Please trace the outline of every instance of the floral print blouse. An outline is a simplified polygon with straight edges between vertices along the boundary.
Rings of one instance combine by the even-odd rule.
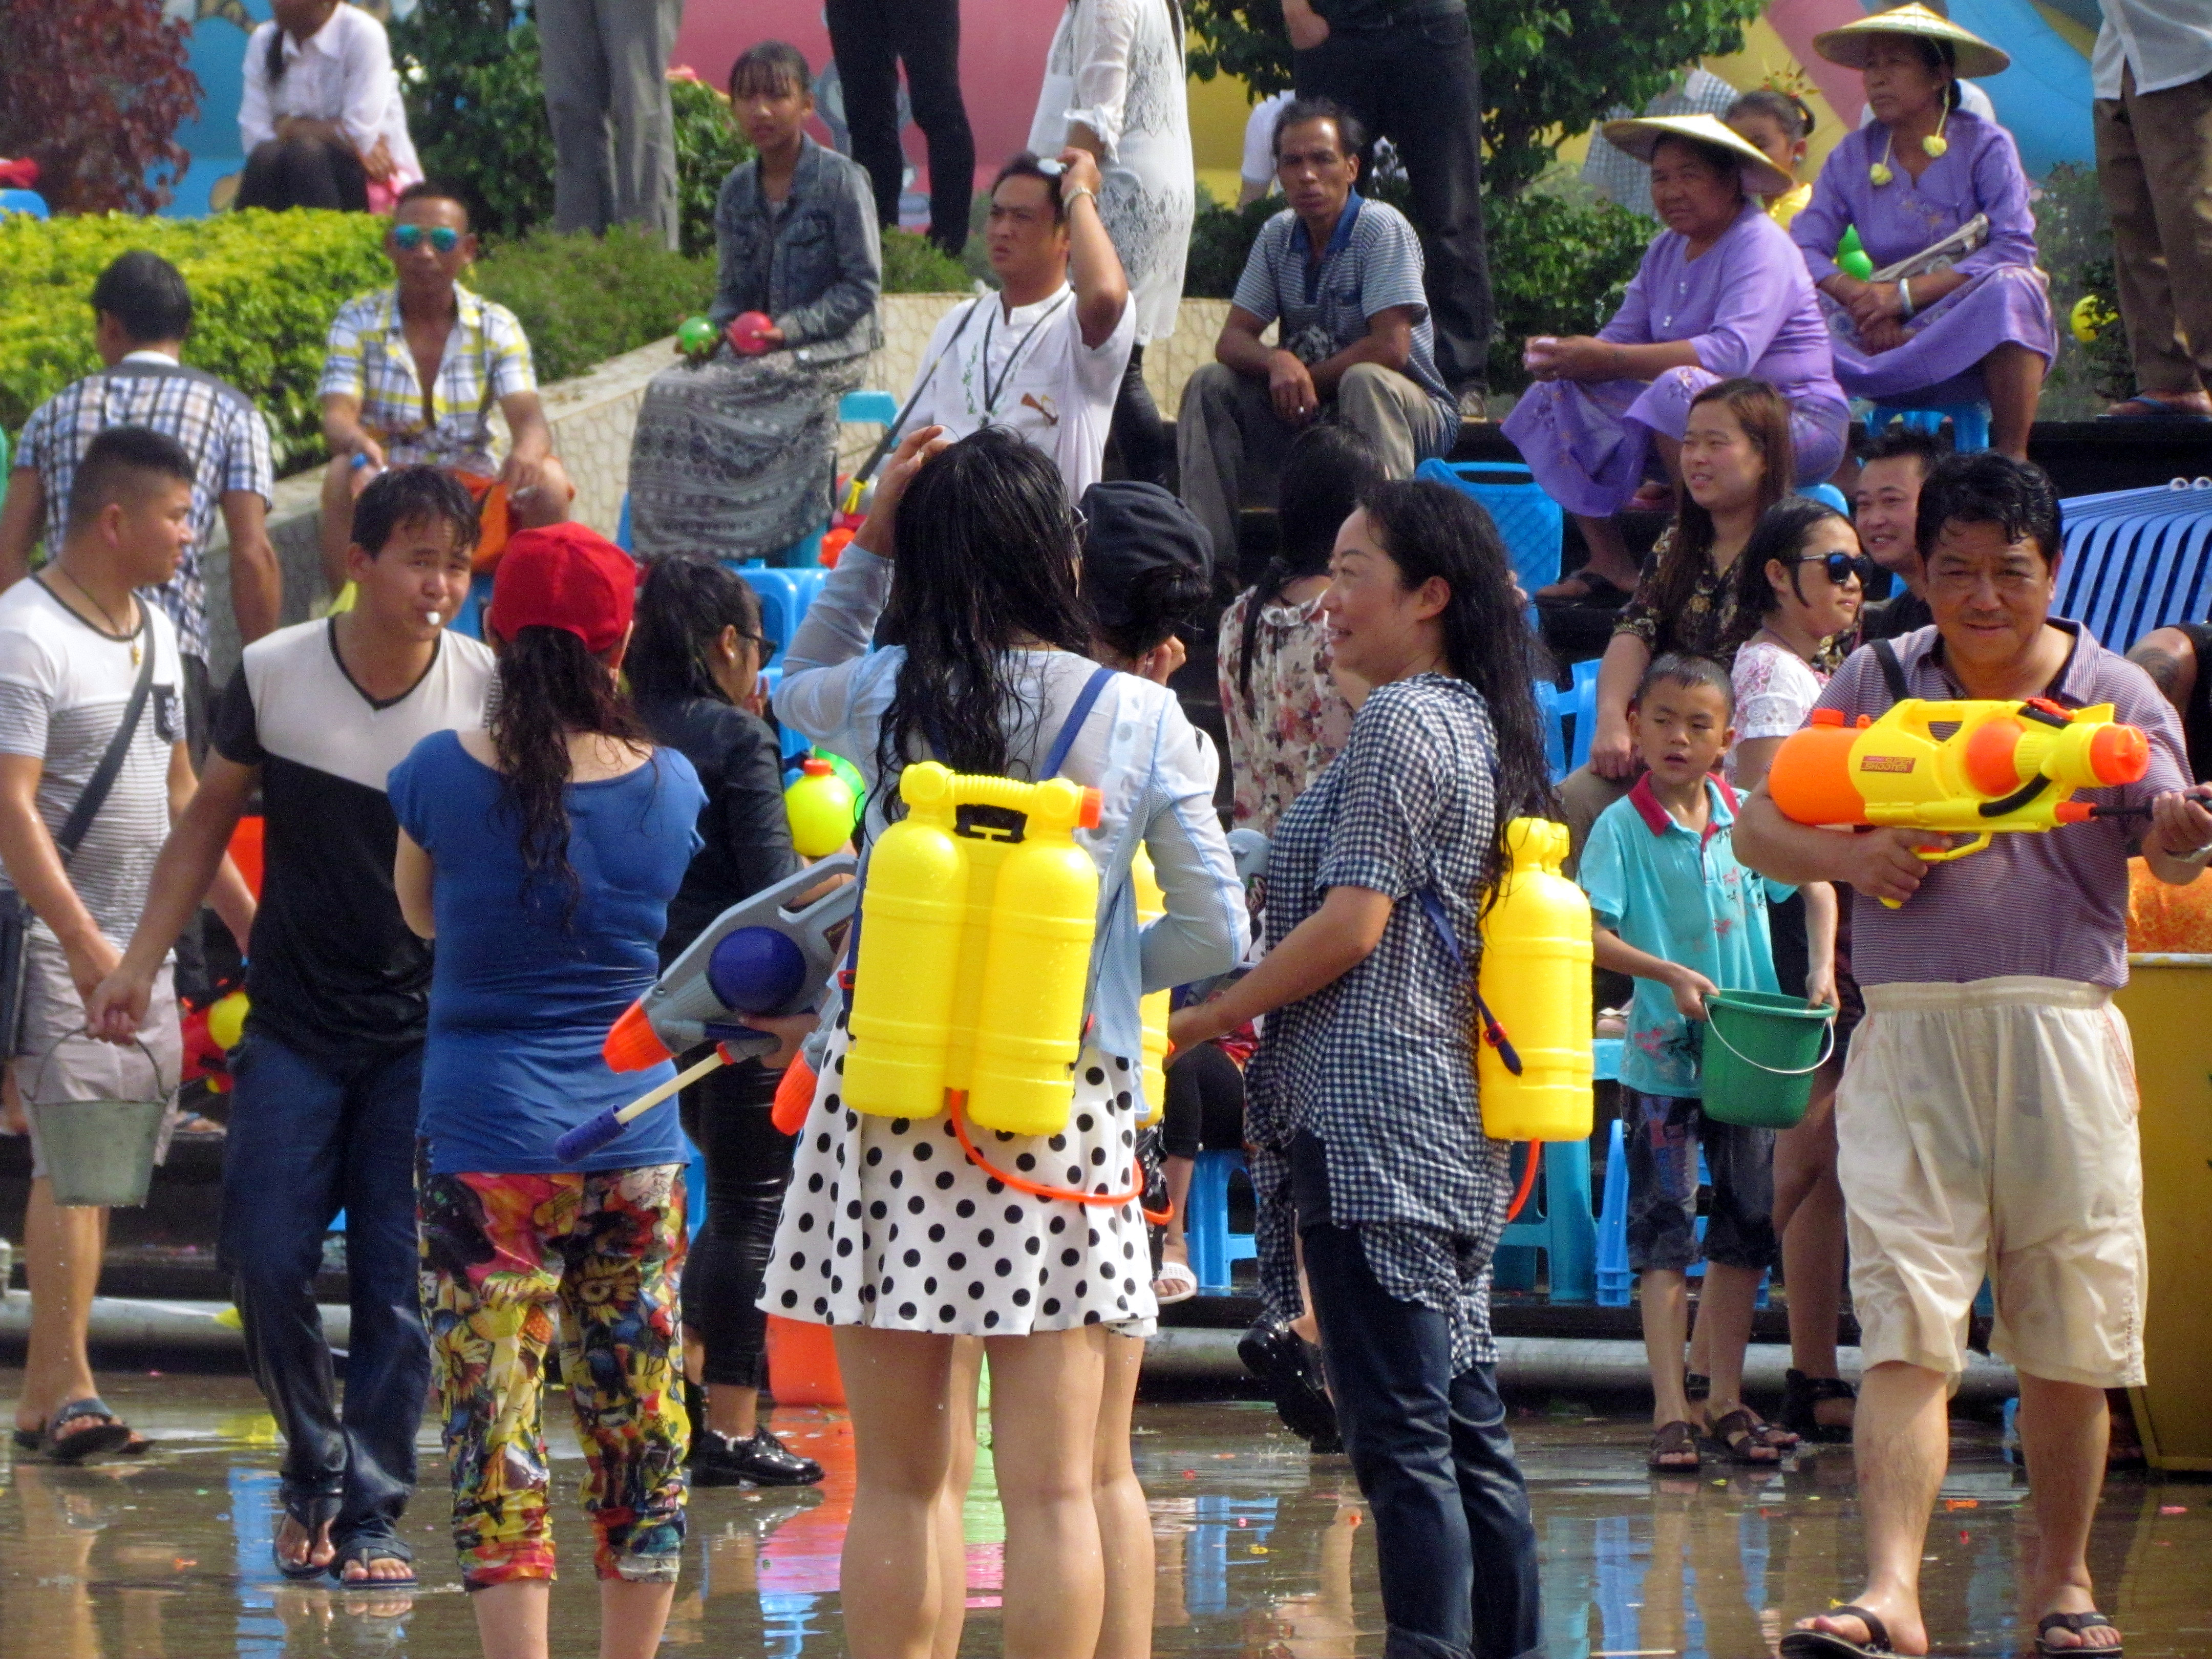
[[[1348,740],[1354,711],[1331,678],[1331,656],[1318,594],[1306,604],[1263,603],[1256,587],[1242,592],[1223,617],[1218,638],[1218,686],[1233,770],[1233,823],[1272,836],[1283,811],[1338,755]],[[1239,684],[1246,617],[1255,604],[1261,607],[1254,639],[1249,699]]]

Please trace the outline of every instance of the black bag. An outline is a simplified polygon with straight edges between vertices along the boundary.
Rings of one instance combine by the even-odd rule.
[[[136,639],[143,644],[143,661],[124,715],[96,769],[53,842],[65,869],[110,793],[134,738],[152,688],[156,647],[149,611],[141,600],[142,624]],[[18,890],[11,887],[0,896],[0,1034],[5,1040],[0,1059],[14,1056],[21,1030],[25,967],[29,932],[36,917]]]

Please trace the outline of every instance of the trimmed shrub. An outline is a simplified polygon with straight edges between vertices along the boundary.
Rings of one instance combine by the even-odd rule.
[[[705,310],[713,299],[714,264],[668,251],[657,240],[629,227],[616,227],[604,239],[541,231],[501,246],[483,258],[465,282],[475,290],[514,311],[532,345],[536,372],[542,384],[572,377],[612,356],[672,334],[684,318]]]

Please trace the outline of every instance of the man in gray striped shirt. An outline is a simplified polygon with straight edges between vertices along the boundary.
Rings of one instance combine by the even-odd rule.
[[[1326,99],[1297,99],[1282,111],[1274,132],[1275,168],[1291,206],[1263,225],[1249,254],[1215,351],[1217,358],[1188,381],[1176,426],[1182,494],[1212,538],[1218,568],[1237,566],[1237,515],[1248,496],[1273,501],[1282,459],[1295,433],[1316,419],[1332,418],[1358,430],[1374,444],[1389,477],[1407,477],[1420,459],[1446,454],[1458,434],[1458,405],[1438,374],[1418,234],[1398,210],[1355,193],[1364,133],[1351,113]],[[1279,324],[1276,345],[1261,338],[1269,323]]]

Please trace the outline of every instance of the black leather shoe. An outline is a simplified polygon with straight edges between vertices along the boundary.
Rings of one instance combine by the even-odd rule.
[[[820,1463],[793,1452],[763,1425],[749,1439],[742,1440],[708,1429],[693,1443],[689,1464],[692,1483],[703,1486],[785,1486],[811,1485],[824,1478]]]
[[[1252,1326],[1237,1345],[1239,1357],[1249,1370],[1264,1384],[1286,1427],[1309,1442],[1338,1442],[1335,1411],[1323,1388],[1318,1355],[1285,1324],[1270,1321]]]

